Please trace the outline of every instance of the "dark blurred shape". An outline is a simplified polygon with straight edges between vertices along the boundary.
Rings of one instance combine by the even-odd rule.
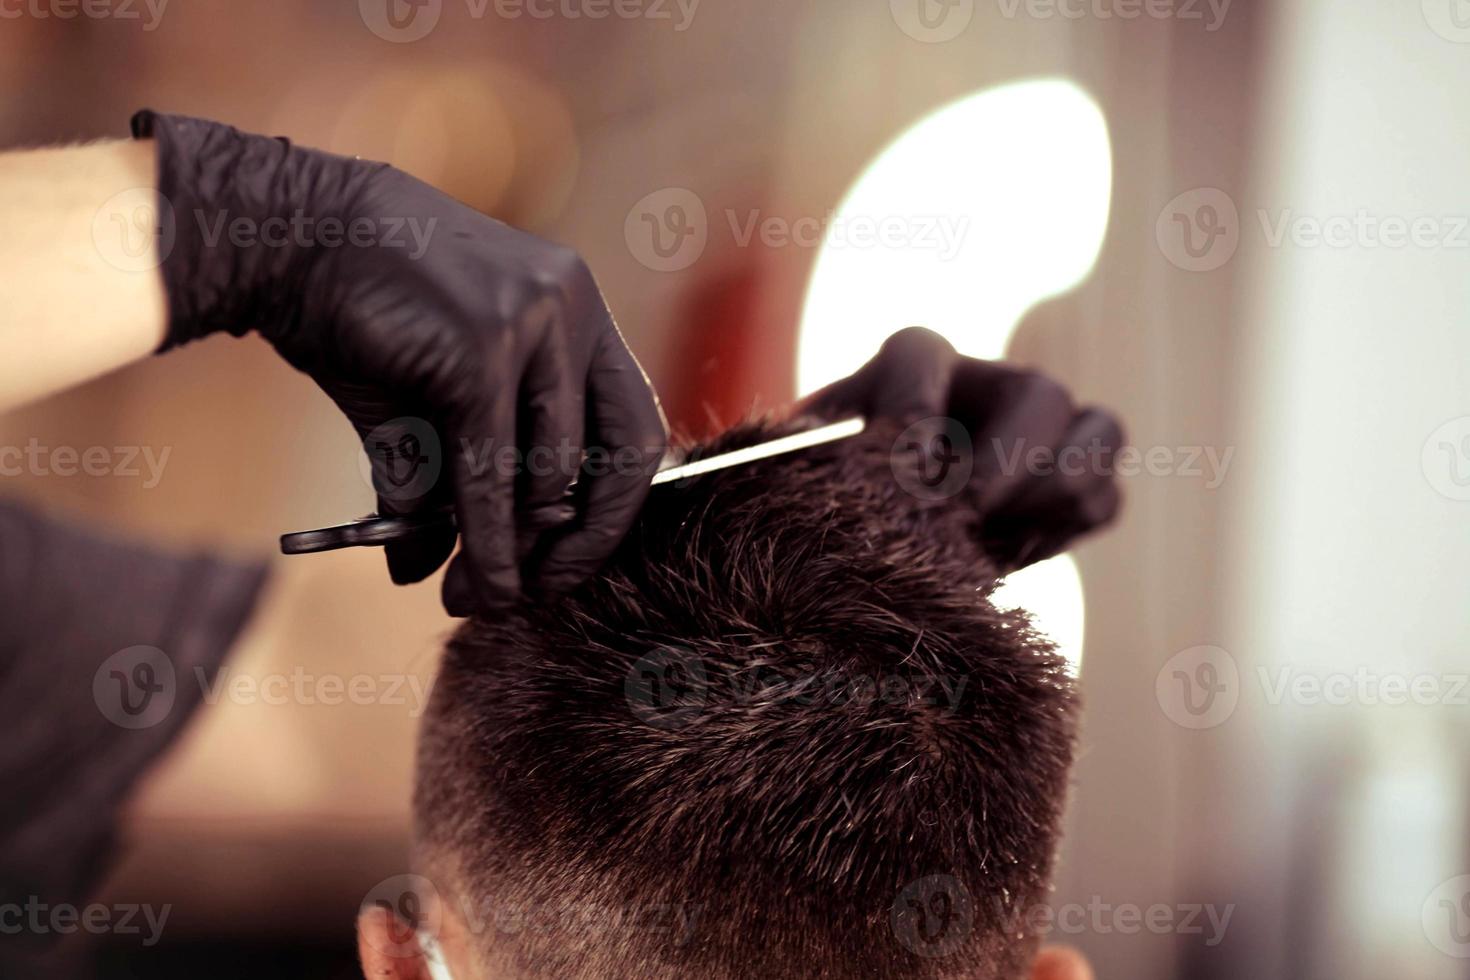
[[[5,805],[0,810],[0,903],[8,911],[83,906],[112,862],[119,808],[141,774],[155,762],[190,718],[249,614],[266,575],[263,566],[236,565],[206,554],[169,554],[43,518],[22,509],[0,503],[0,717],[6,719],[6,737],[0,741],[0,783],[5,789]],[[21,964],[45,955],[64,932],[49,928],[23,931],[0,944],[0,968],[13,956]]]

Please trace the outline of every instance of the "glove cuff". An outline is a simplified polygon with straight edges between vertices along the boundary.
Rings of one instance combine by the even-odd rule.
[[[354,160],[292,147],[288,140],[247,134],[223,124],[143,109],[131,119],[133,137],[156,142],[161,225],[172,223],[174,235],[162,235],[162,271],[169,304],[169,326],[159,353],[218,331],[241,336],[253,329],[272,340],[296,330],[302,288],[319,247],[313,231],[334,215],[341,219],[357,188],[362,167]]]

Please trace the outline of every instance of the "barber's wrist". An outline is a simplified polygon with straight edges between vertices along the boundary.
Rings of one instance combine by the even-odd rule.
[[[220,331],[240,336],[255,329],[274,342],[298,330],[302,298],[323,249],[314,232],[327,219],[348,220],[348,211],[362,186],[383,166],[294,147],[288,141],[245,133],[223,124],[142,110],[131,120],[134,138],[153,140],[156,146],[159,194],[172,210],[174,236],[161,261],[169,308],[169,326],[160,352]]]

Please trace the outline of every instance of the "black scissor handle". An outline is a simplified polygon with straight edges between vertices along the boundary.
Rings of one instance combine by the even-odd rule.
[[[447,510],[441,512],[403,516],[387,516],[373,515],[345,524],[330,527],[284,534],[279,538],[282,554],[291,555],[318,553],[353,547],[380,547],[392,542],[410,538],[454,523],[453,511]]]

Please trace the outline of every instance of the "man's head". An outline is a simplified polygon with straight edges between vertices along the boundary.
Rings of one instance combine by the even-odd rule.
[[[416,800],[417,863],[438,892],[445,943],[457,978],[835,978],[1024,978],[1038,959],[1030,912],[1046,897],[1072,754],[1076,701],[1065,663],[1022,616],[990,604],[996,571],[973,544],[975,517],[958,498],[920,501],[893,477],[893,431],[871,431],[860,438],[656,488],[631,535],[599,577],[554,606],[467,624],[450,643],[421,736]],[[748,426],[703,451],[719,451],[780,434]],[[1077,964],[1066,957],[1043,960],[1045,970],[1068,970]]]

